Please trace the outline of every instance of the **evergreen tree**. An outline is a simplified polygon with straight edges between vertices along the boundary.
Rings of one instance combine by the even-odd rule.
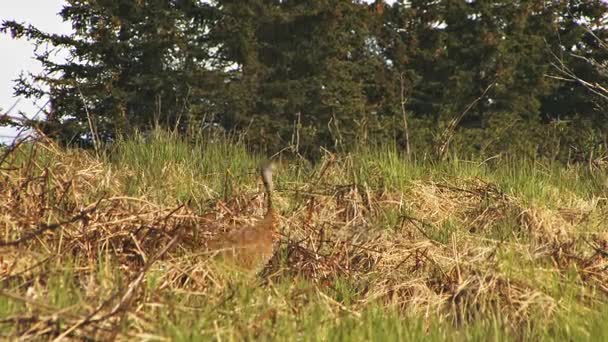
[[[226,86],[226,109],[220,114],[226,127],[248,128],[248,132],[256,132],[257,144],[274,146],[290,144],[295,130],[300,131],[298,144],[310,152],[316,150],[319,145],[332,145],[338,142],[351,143],[361,123],[360,117],[366,113],[367,98],[366,83],[370,83],[373,76],[369,71],[378,65],[381,56],[372,54],[367,44],[371,35],[368,25],[369,13],[367,5],[338,0],[326,1],[315,0],[306,2],[294,1],[250,1],[246,3],[226,1],[221,1],[221,19],[211,33],[223,47],[221,52],[224,59],[234,61],[237,67]]]
[[[533,156],[539,155],[562,156],[574,145],[579,149],[592,149],[606,142],[606,98],[592,94],[581,80],[605,85],[606,33],[604,22],[607,6],[601,0],[579,1],[402,0],[393,3],[332,0],[218,0],[207,2],[189,0],[157,1],[70,0],[59,15],[73,25],[72,35],[50,35],[30,26],[11,21],[4,22],[0,30],[70,51],[67,62],[55,63],[48,52],[36,54],[46,73],[33,77],[23,77],[16,83],[16,95],[40,97],[48,92],[53,107],[46,121],[40,123],[45,131],[65,142],[91,143],[93,136],[107,142],[119,134],[148,129],[157,124],[171,129],[213,124],[245,136],[251,146],[272,151],[294,144],[302,154],[315,154],[320,146],[348,149],[357,144],[394,138],[420,154],[432,151],[442,158],[450,151],[478,154],[492,154],[507,151]]]
[[[543,99],[553,93],[560,83],[546,76],[552,69],[552,50],[559,46],[559,27],[565,25],[564,14],[592,6],[596,12],[586,11],[588,18],[600,18],[606,6],[597,4],[548,3],[541,1],[512,1],[416,0],[410,2],[396,3],[391,10],[389,33],[385,41],[387,59],[393,61],[395,70],[410,76],[411,96],[408,109],[414,114],[419,127],[413,127],[413,136],[420,132],[427,137],[426,143],[441,148],[454,137],[453,146],[462,152],[487,153],[514,150],[532,155],[538,153],[537,147],[547,140],[542,120],[546,115],[542,109]]]
[[[549,142],[554,146],[545,146],[543,153],[563,159],[573,156],[577,158],[588,158],[594,151],[605,153],[608,141],[608,100],[602,93],[598,94],[593,92],[588,85],[604,87],[608,84],[608,76],[606,72],[606,61],[608,57],[608,29],[605,24],[608,7],[603,1],[568,1],[554,5],[560,19],[557,34],[552,37],[553,55],[549,60],[554,66],[548,74],[564,80],[552,93],[542,99],[543,122],[550,128],[552,138]]]
[[[55,47],[69,50],[69,58],[63,63],[55,63],[48,52],[37,53],[36,57],[42,64],[45,73],[32,79],[23,77],[18,81],[15,90],[16,95],[40,97],[48,91],[51,99],[52,109],[46,122],[40,123],[48,133],[64,141],[87,143],[91,141],[91,133],[96,131],[100,138],[106,140],[121,132],[127,133],[135,129],[145,129],[155,122],[165,126],[172,126],[182,119],[186,120],[190,113],[192,87],[200,90],[200,83],[213,72],[204,68],[204,62],[208,59],[202,34],[214,12],[195,1],[121,1],[93,0],[81,1],[70,0],[60,13],[61,18],[72,23],[73,33],[69,35],[47,34],[31,26],[11,21],[3,22],[2,31],[9,31],[15,37],[27,37],[39,45],[49,43]]]

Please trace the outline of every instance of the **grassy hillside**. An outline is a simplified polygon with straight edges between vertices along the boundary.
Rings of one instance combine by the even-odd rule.
[[[389,341],[426,340],[608,340],[608,238],[606,197],[608,193],[606,170],[581,166],[567,167],[548,163],[498,158],[486,161],[405,162],[392,147],[379,147],[345,155],[326,154],[317,164],[274,156],[278,164],[275,205],[280,215],[281,242],[274,257],[261,274],[253,278],[222,267],[201,247],[212,235],[254,222],[264,211],[261,182],[254,170],[262,158],[247,151],[239,142],[224,138],[179,138],[162,132],[117,143],[98,156],[79,150],[66,150],[47,143],[26,143],[0,153],[0,326],[0,338],[44,339],[197,340],[239,341],[244,339]]]

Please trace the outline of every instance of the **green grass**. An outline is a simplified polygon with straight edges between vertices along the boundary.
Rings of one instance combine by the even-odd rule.
[[[197,206],[202,206],[201,201],[220,196],[228,198],[239,192],[241,185],[251,181],[250,173],[261,160],[247,151],[244,145],[233,139],[221,137],[214,138],[217,142],[197,138],[192,141],[165,131],[154,131],[147,136],[137,135],[131,139],[118,141],[107,154],[109,160],[117,169],[130,171],[123,181],[125,193],[132,196],[148,196],[159,202],[194,200]]]
[[[81,336],[104,335],[109,326],[122,339],[168,339],[174,341],[218,340],[355,341],[595,341],[608,340],[607,295],[589,279],[578,260],[591,258],[594,251],[588,244],[596,234],[607,233],[602,223],[606,213],[599,199],[607,197],[605,173],[580,165],[569,166],[503,157],[485,161],[451,159],[443,162],[407,161],[394,146],[377,146],[311,163],[281,155],[277,175],[277,206],[283,219],[282,230],[292,243],[313,252],[320,244],[315,234],[303,234],[312,230],[330,241],[319,247],[325,258],[310,259],[319,274],[331,268],[327,277],[305,270],[284,242],[269,275],[254,279],[214,272],[193,255],[201,251],[183,244],[149,269],[126,314],[98,324],[101,330],[75,329]],[[173,208],[179,203],[188,203],[190,217],[219,210],[213,204],[241,197],[248,199],[259,192],[256,167],[263,157],[249,151],[238,139],[202,136],[182,137],[158,130],[152,134],[115,142],[98,161],[84,151],[40,148],[32,145],[19,150],[10,161],[19,171],[4,170],[2,188],[19,189],[19,202],[12,197],[1,204],[8,214],[0,220],[0,240],[16,239],[30,218],[54,223],[103,197],[137,198],[161,208]],[[0,260],[0,337],[36,336],[56,337],[109,299],[100,312],[108,312],[138,273],[145,261],[133,257],[142,253],[149,259],[164,243],[162,233],[147,241],[139,232],[150,227],[161,230],[195,223],[188,221],[168,222],[163,215],[135,201],[107,208],[102,213],[41,236],[15,248],[0,247],[0,255],[7,260],[20,259],[18,275],[7,279],[1,269],[9,262]],[[362,244],[381,233],[386,241],[368,247],[382,250],[368,272],[355,269],[365,254],[348,243]],[[36,317],[52,327],[46,332],[25,321],[13,325],[16,318]],[[113,231],[111,224],[147,210],[144,216]],[[316,206],[307,230],[303,230],[308,202],[312,197]],[[573,210],[580,217],[570,223],[558,216],[562,208]],[[231,206],[231,216],[248,217],[256,208],[240,213]],[[352,248],[350,259],[338,258],[340,248]],[[28,271],[29,266],[48,255],[53,259]],[[567,238],[560,238],[553,228],[566,229]],[[340,240],[334,236],[356,236],[358,240]],[[417,219],[418,225],[404,222],[404,216]],[[331,159],[333,164],[323,171],[321,166]],[[58,176],[60,170],[70,170],[69,176]],[[341,190],[345,194],[342,203],[336,199]],[[526,222],[523,211],[531,217]]]

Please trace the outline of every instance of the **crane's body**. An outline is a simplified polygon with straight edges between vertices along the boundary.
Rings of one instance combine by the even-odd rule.
[[[260,167],[260,171],[265,189],[266,201],[266,212],[264,217],[252,226],[243,227],[223,235],[208,244],[210,249],[216,251],[223,261],[232,265],[243,271],[256,273],[264,267],[273,255],[275,243],[277,237],[276,226],[276,216],[272,204],[272,199],[273,183],[272,179],[273,163],[265,163]]]

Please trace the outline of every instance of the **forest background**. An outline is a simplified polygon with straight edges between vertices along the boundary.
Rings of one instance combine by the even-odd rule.
[[[2,32],[56,48],[38,51],[36,57],[44,67],[42,75],[25,74],[15,83],[15,96],[51,98],[45,120],[18,120],[4,116],[4,124],[34,126],[53,138],[66,144],[89,147],[114,141],[118,137],[159,127],[184,132],[203,129],[238,133],[252,149],[267,152],[285,149],[307,157],[319,156],[319,146],[341,151],[363,144],[395,143],[405,155],[443,159],[450,155],[490,157],[500,153],[565,161],[587,161],[605,154],[607,137],[606,98],[606,4],[601,1],[465,1],[460,0],[375,2],[324,0],[300,1],[67,1],[59,16],[72,24],[72,34],[48,34],[26,23],[3,21]],[[69,52],[65,61],[57,62],[52,57],[57,48]]]

